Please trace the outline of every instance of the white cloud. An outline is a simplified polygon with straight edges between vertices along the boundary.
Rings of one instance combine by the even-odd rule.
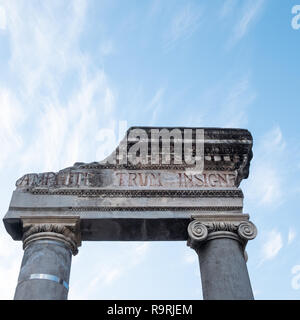
[[[98,144],[97,139],[97,133],[106,120],[105,126],[111,120],[111,116],[109,115],[113,108],[113,99],[111,91],[108,91],[104,74],[98,73],[96,76],[83,82],[77,92],[70,96],[69,101],[65,104],[54,100],[45,105],[43,112],[39,117],[36,130],[38,134],[34,141],[22,157],[22,160],[24,168],[31,166],[43,170],[57,170],[71,165],[77,161],[85,161],[91,157],[93,162],[97,156],[96,152]]]
[[[282,236],[281,233],[274,229],[270,232],[267,235],[265,242],[262,247],[261,254],[262,252],[262,258],[260,264],[268,260],[271,260],[275,258],[278,254],[280,250],[283,246]]]
[[[257,205],[276,207],[283,203],[285,199],[285,196],[283,188],[286,170],[283,158],[286,144],[281,130],[279,126],[276,126],[270,130],[259,140],[254,140],[255,148],[254,153],[255,155],[252,161],[250,170],[251,174],[251,178],[245,182],[245,186],[244,190],[250,200],[255,201]]]
[[[135,253],[135,256],[138,256],[139,258],[144,257],[147,252],[149,249],[149,243],[145,242],[145,243],[140,244],[135,247],[134,249]]]
[[[168,50],[174,47],[176,43],[180,40],[189,38],[198,28],[201,22],[201,18],[203,13],[203,8],[193,5],[189,3],[180,9],[175,15],[172,20],[169,28],[164,36],[165,40],[164,45],[164,50]]]
[[[291,244],[294,240],[296,236],[296,230],[295,232],[294,228],[290,228],[289,230],[288,237],[288,244]]]
[[[5,267],[2,263],[0,266],[0,299],[3,300],[12,300],[14,296],[16,286],[20,268],[20,263],[18,259],[18,262],[12,262],[9,266]]]
[[[292,278],[291,285],[294,290],[299,290],[300,288],[300,265],[294,265],[291,271],[292,274],[294,274],[296,275]]]
[[[280,152],[284,151],[286,144],[283,138],[283,135],[280,127],[278,125],[273,128],[273,129],[266,133],[261,142],[261,146],[266,151],[264,152],[270,155],[274,153],[275,152]]]
[[[195,250],[192,250],[185,252],[183,259],[183,261],[187,264],[191,264],[195,263],[198,259],[197,258],[197,254],[193,251]]]
[[[232,37],[230,38],[229,45],[231,46],[233,45],[242,39],[247,33],[249,29],[256,19],[258,15],[261,11],[265,0],[248,0],[245,2],[243,2],[243,6],[240,13],[239,18],[236,24],[235,24]]]
[[[128,268],[132,268],[136,266],[142,262],[145,258],[149,251],[150,247],[150,243],[148,242],[143,242],[145,243],[138,244],[134,247],[132,253],[131,252],[132,257],[129,260]]]
[[[25,118],[24,113],[20,106],[19,102],[9,88],[0,88],[0,142],[1,146],[0,161],[0,168],[6,165],[7,159],[14,159],[13,155],[19,150],[22,145],[22,138],[19,129]]]
[[[22,245],[20,241],[14,242],[6,232],[2,225],[0,228],[0,262],[1,260],[0,269],[0,300],[12,299],[16,288],[21,264],[22,254],[23,254]]]
[[[4,7],[0,6],[0,30],[5,30],[7,27],[7,23],[6,12]]]
[[[237,0],[227,0],[223,2],[223,5],[220,11],[220,17],[223,18],[227,17],[234,9],[237,3]]]
[[[100,53],[102,56],[106,56],[111,55],[115,53],[115,50],[113,42],[110,40],[108,40],[104,42],[100,45]]]
[[[256,93],[251,84],[249,73],[239,76],[234,77],[236,78],[228,77],[224,77],[221,81],[205,91],[201,99],[201,112],[203,113],[201,116],[204,126],[206,122],[214,126],[221,127],[243,127],[247,125],[248,121],[248,110],[256,97]]]
[[[268,168],[267,165],[256,169],[251,175],[256,177],[254,178],[255,182],[254,188],[256,188],[255,195],[256,198],[259,198],[259,204],[266,205],[274,205],[280,201],[282,193],[281,186],[277,171],[273,168]]]
[[[116,280],[117,279],[121,276],[122,272],[119,268],[115,268],[111,270],[109,270],[109,271],[105,273],[105,284],[109,284]]]
[[[111,122],[114,116],[115,94],[109,86],[106,75],[103,70],[97,68],[92,62],[89,56],[82,53],[79,46],[81,33],[84,27],[86,16],[86,0],[64,1],[41,2],[39,6],[21,0],[17,2],[10,1],[5,3],[5,9],[10,18],[8,29],[8,34],[10,38],[11,50],[10,66],[13,73],[20,84],[19,97],[0,93],[0,100],[5,100],[4,106],[0,112],[11,115],[11,120],[6,123],[20,123],[20,112],[16,112],[17,106],[22,106],[22,110],[26,110],[28,131],[27,132],[33,141],[26,141],[28,145],[23,145],[24,149],[19,158],[23,170],[55,171],[71,165],[77,161],[95,161],[98,144],[95,136],[99,129]],[[14,147],[15,152],[21,142],[15,126],[9,133],[0,131],[0,137],[5,136],[8,148]]]
[[[255,98],[255,94],[251,88],[248,76],[244,76],[244,77],[238,80],[232,87],[229,92],[225,97],[223,101],[221,102],[222,110],[219,116],[222,122],[224,127],[241,127],[247,124],[248,119],[247,116],[247,109],[249,105],[253,102]]]
[[[262,291],[253,289],[253,293],[255,300],[257,297],[258,296],[262,293],[260,292]]]
[[[109,268],[105,266],[103,266],[102,269],[99,270],[99,275],[91,281],[89,285],[91,289],[92,288],[94,288],[101,280],[101,283],[105,285],[109,285],[119,278],[123,272],[122,267],[117,267]]]
[[[150,242],[147,242],[134,244],[129,250],[126,243],[122,244],[123,248],[122,252],[112,256],[110,260],[95,265],[89,272],[89,277],[86,281],[83,290],[80,279],[72,280],[72,290],[70,290],[69,299],[94,299],[97,291],[105,290],[105,288],[113,286],[118,280],[130,272],[134,272],[134,269],[143,262],[149,252],[150,246]]]
[[[146,110],[151,112],[152,116],[151,117],[150,124],[153,125],[154,125],[157,118],[158,111],[162,109],[162,101],[165,90],[164,88],[159,88],[149,103],[146,108]]]
[[[35,4],[20,0],[17,2],[9,1],[5,2],[6,10],[10,18],[10,22],[8,28],[10,38],[11,52],[12,56],[10,62],[11,67],[22,82],[27,94],[36,94],[36,90],[41,89],[46,90],[54,95],[58,90],[64,72],[71,68],[76,68],[76,64],[80,65],[83,61],[84,57],[79,57],[77,48],[78,42],[78,37],[82,29],[85,15],[85,1],[78,0],[71,3],[64,1],[52,1],[51,4],[44,2],[37,6]]]

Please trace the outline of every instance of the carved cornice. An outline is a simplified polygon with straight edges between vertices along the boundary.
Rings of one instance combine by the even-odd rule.
[[[241,180],[248,177],[250,162],[252,158],[252,147],[253,141],[251,133],[245,129],[199,128],[167,127],[132,127],[127,130],[126,137],[130,136],[130,132],[136,129],[140,129],[145,131],[148,137],[148,141],[157,141],[151,137],[151,129],[156,129],[160,130],[167,129],[171,131],[175,129],[180,131],[183,137],[184,129],[193,129],[192,137],[193,145],[191,149],[194,155],[195,153],[196,130],[200,129],[204,131],[204,170],[209,171],[237,171],[237,186]],[[174,163],[173,158],[174,149],[171,144],[170,153],[171,164],[165,164],[161,163],[157,164],[151,164],[150,160],[147,164],[139,164],[135,165],[125,164],[120,164],[117,160],[117,164],[111,164],[106,161],[88,163],[76,162],[73,167],[66,168],[66,170],[91,169],[114,169],[141,170],[181,170],[194,167],[186,164],[179,165]],[[139,141],[132,141],[127,143],[127,152],[134,143]],[[149,160],[151,153],[151,143],[149,143],[148,148]],[[115,155],[119,155],[119,147],[116,147]],[[159,154],[163,155],[160,149]]]
[[[257,234],[257,230],[255,226],[252,222],[248,221],[203,221],[200,219],[195,219],[197,220],[192,220],[188,226],[188,240],[187,245],[194,249],[198,249],[202,244],[209,240],[217,238],[231,238],[240,241],[245,248],[247,241],[251,240],[255,238]]]
[[[226,173],[234,176],[230,181],[219,181],[221,187],[229,183],[233,186],[238,187],[242,179],[247,178],[249,173],[249,168],[252,157],[252,136],[248,130],[241,129],[201,128],[162,128],[143,127],[139,128],[133,127],[128,129],[126,137],[130,135],[132,130],[137,129],[142,129],[146,134],[148,146],[145,150],[146,155],[144,156],[150,161],[143,163],[131,164],[129,154],[124,155],[125,164],[122,164],[120,154],[120,146],[117,147],[115,152],[111,156],[100,162],[85,163],[77,162],[73,166],[63,169],[56,173],[54,172],[37,173],[27,174],[16,181],[16,187],[24,192],[30,192],[36,194],[57,194],[88,195],[87,191],[83,191],[80,187],[85,186],[90,190],[93,196],[102,195],[102,191],[92,189],[99,187],[113,188],[111,180],[113,176],[112,172],[116,170],[132,171],[143,171],[148,170],[155,171],[160,170],[189,172],[187,171],[196,167],[194,164],[190,165],[184,162],[187,151],[189,156],[199,156],[203,161],[201,166],[205,174]],[[178,151],[174,150],[174,146],[172,141],[170,148],[165,150],[159,146],[159,135],[155,138],[152,137],[151,129],[160,130],[167,129],[171,131],[176,129],[183,137],[185,129],[192,130],[193,133],[190,139],[191,147],[183,148],[180,154],[182,164],[176,164],[178,156]],[[151,148],[153,140],[158,145],[158,160],[156,164],[151,164],[152,151]],[[120,194],[125,197],[131,197],[143,195],[147,196],[147,192],[139,191],[140,193],[134,191]],[[207,186],[206,178],[199,176],[194,178],[198,184]],[[111,197],[117,196],[117,191],[108,190],[103,192],[106,196]],[[140,140],[127,142],[125,138],[127,153],[134,144]],[[196,145],[201,144],[201,149],[204,154],[197,155]],[[166,164],[161,160],[166,157],[170,159],[170,163]],[[202,139],[196,134],[197,130],[203,132]],[[153,192],[153,196],[159,196],[164,195]],[[182,189],[179,196],[186,196]],[[219,187],[213,182],[211,186],[215,188]],[[73,190],[72,187],[79,187],[77,191]],[[193,196],[193,193],[185,193],[189,196]],[[45,188],[50,190],[41,190],[39,187]],[[171,191],[165,195],[172,196]],[[71,190],[65,190],[67,185]],[[104,169],[114,169],[104,171]],[[180,143],[184,144],[183,139]]]
[[[79,218],[56,218],[48,217],[30,218],[22,217],[23,229],[23,236],[22,238],[24,251],[26,247],[35,241],[40,240],[53,240],[63,242],[69,248],[75,256],[78,252],[78,248],[81,244],[80,232],[79,227]]]

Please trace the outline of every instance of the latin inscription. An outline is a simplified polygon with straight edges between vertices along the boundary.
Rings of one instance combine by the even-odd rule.
[[[212,173],[194,174],[178,173],[179,185],[179,186],[188,187],[229,187],[234,186],[235,176],[235,174],[225,173]]]
[[[127,173],[129,172],[117,172],[116,174],[117,178],[118,176],[117,183],[119,187],[175,187],[181,188],[206,187],[234,187],[236,175],[231,173],[220,173],[212,172],[214,173],[192,174],[188,174],[184,172],[175,173],[174,172],[170,178],[170,174],[147,172]]]
[[[163,186],[162,182],[161,173],[140,173],[142,172],[134,173],[132,172],[128,173],[122,172],[117,172],[116,174],[119,178],[118,182],[118,186],[122,186],[131,187],[135,186],[138,187],[147,187],[145,186],[154,187],[161,187]]]
[[[58,188],[74,187],[81,188],[116,188],[120,189],[125,188],[129,189],[140,188],[197,188],[210,188],[231,187],[235,186],[236,175],[234,173],[220,172],[206,172],[199,174],[195,174],[183,172],[174,172],[140,171],[135,170],[133,171],[122,171],[96,172],[74,172],[76,171],[54,173],[49,172],[38,174],[26,174],[16,182],[17,188],[35,187]]]
[[[66,172],[62,173],[46,172],[47,173],[35,174],[27,174],[17,180],[16,185],[18,187],[94,187],[98,187],[102,185],[102,174],[98,174],[86,172]]]

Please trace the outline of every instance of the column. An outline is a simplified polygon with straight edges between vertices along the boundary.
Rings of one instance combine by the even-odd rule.
[[[66,300],[68,295],[69,285],[69,280],[72,255],[76,255],[78,251],[77,247],[80,246],[79,219],[57,219],[54,221],[48,220],[46,223],[44,219],[30,219],[23,219],[23,242],[24,254],[14,298],[16,300]]]
[[[247,241],[255,238],[257,231],[253,223],[246,221],[240,223],[226,222],[214,222],[204,223],[199,220],[193,220],[188,227],[188,245],[196,251],[198,255],[200,267],[203,296],[204,300],[250,300],[254,299],[250,281],[246,264],[246,255],[245,248]]]

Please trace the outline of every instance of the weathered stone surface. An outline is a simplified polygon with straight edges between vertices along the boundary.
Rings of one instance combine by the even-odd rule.
[[[178,156],[175,152],[175,143],[165,150],[163,146],[154,151],[153,143],[160,141],[157,132],[166,128],[134,127],[129,129],[126,135],[127,143],[124,150],[123,141],[111,156],[100,162],[86,163],[77,163],[73,166],[57,172],[35,173],[27,174],[17,180],[8,211],[3,221],[7,230],[16,241],[22,239],[22,217],[79,217],[82,240],[187,240],[186,228],[193,215],[212,215],[222,217],[242,214],[243,194],[239,186],[241,180],[248,177],[250,161],[252,157],[252,137],[248,130],[240,129],[200,128],[167,128],[171,132],[184,136],[186,130],[191,130],[189,149],[182,146],[182,158],[190,151],[196,155],[197,129],[204,134],[203,153],[204,171],[192,171],[195,166],[178,162]],[[131,134],[137,129],[145,130],[143,141],[148,151],[149,162],[132,164],[128,161],[130,149],[140,140]],[[153,153],[158,155],[158,163],[150,162]],[[168,157],[169,163],[164,162]]]
[[[68,293],[68,286],[70,273],[72,254],[70,248],[59,241],[40,240],[32,243],[27,247],[25,249],[23,258],[19,277],[14,299],[19,300],[63,300],[67,299]]]
[[[204,300],[250,300],[254,299],[245,259],[244,256],[244,249],[241,243],[235,239],[231,239],[225,236],[221,237],[212,240],[206,241],[197,251],[199,259],[201,275],[203,296]]]

